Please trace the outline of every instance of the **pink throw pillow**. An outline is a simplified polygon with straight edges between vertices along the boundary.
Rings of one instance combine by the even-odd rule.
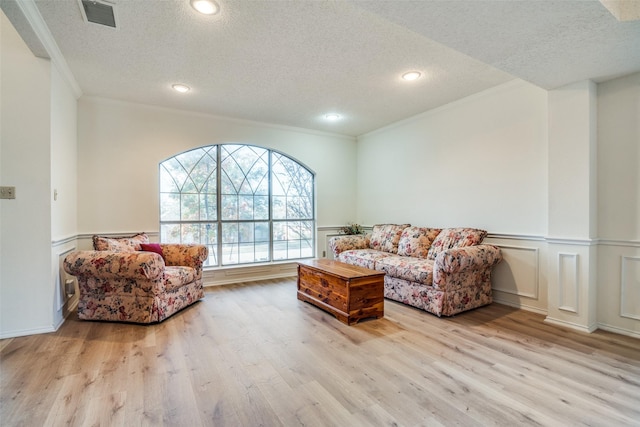
[[[164,259],[164,256],[162,248],[159,243],[141,243],[140,245],[141,251],[143,251],[154,252],[158,254]]]

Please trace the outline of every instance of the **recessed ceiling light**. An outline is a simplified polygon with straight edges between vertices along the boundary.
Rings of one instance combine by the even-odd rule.
[[[218,13],[220,9],[218,4],[212,0],[190,0],[190,3],[193,8],[202,14],[211,15]]]
[[[190,87],[187,86],[182,84],[175,84],[171,87],[176,91],[181,93],[185,93],[189,91],[190,91]]]
[[[402,75],[402,77],[404,80],[411,81],[418,79],[421,75],[421,73],[417,71],[411,71]]]
[[[331,121],[335,121],[340,119],[342,117],[338,114],[334,113],[330,113],[325,115],[325,119]]]

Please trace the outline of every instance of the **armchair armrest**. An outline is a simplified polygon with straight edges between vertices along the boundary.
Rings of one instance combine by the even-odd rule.
[[[343,252],[348,250],[359,249],[365,249],[369,248],[370,244],[370,239],[368,235],[344,235],[342,236],[335,236],[329,239],[329,245],[334,255],[334,258],[337,258],[339,254]]]
[[[500,249],[496,246],[485,244],[480,245],[471,246],[460,248],[453,248],[439,254],[434,261],[433,278],[434,287],[443,290],[448,290],[468,286],[479,285],[483,283],[490,282],[491,268],[502,260],[502,255]]]
[[[188,266],[195,269],[197,278],[201,277],[203,262],[208,258],[208,250],[207,246],[198,244],[160,244],[164,255],[166,266]]]
[[[75,251],[66,256],[64,262],[64,270],[71,275],[89,277],[94,276],[98,276],[103,279],[142,279],[155,280],[162,276],[165,266],[165,264],[161,256],[152,252],[123,252],[101,251]]]

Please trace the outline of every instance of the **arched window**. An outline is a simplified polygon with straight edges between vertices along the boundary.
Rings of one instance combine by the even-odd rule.
[[[179,154],[160,163],[160,241],[167,243],[201,243],[208,246],[210,255],[205,265],[220,266],[296,259],[314,256],[315,240],[314,175],[309,169],[286,155],[271,150],[249,145],[224,144],[201,147]]]

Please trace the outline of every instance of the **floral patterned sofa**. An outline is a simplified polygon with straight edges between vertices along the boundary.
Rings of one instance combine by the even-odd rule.
[[[64,260],[64,270],[78,278],[79,287],[78,318],[88,320],[120,321],[138,323],[150,323],[159,322],[204,297],[202,278],[202,266],[209,253],[205,245],[167,244],[150,244],[147,234],[142,233],[134,236],[122,238],[93,237],[94,251],[73,251]]]
[[[382,224],[374,226],[371,235],[339,236],[331,238],[329,243],[335,258],[343,262],[385,272],[384,283],[384,296],[440,316],[449,316],[492,303],[491,274],[493,266],[502,260],[501,250],[494,245],[481,244],[488,232],[470,228],[451,228],[441,229],[410,226],[410,224]]]

